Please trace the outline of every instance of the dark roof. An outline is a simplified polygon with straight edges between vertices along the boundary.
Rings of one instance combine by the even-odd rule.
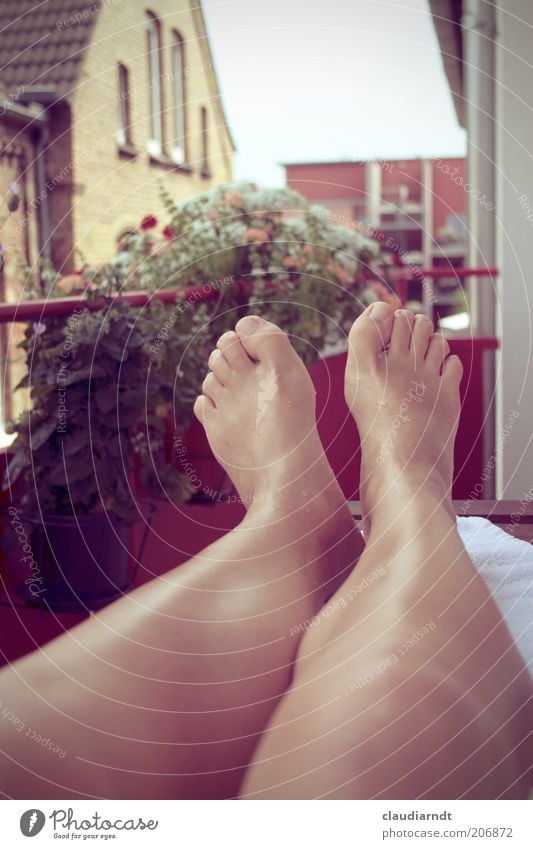
[[[429,0],[430,7],[436,32],[439,42],[443,64],[450,88],[460,126],[465,127],[465,110],[463,72],[463,59],[462,24],[463,4],[462,0]]]
[[[0,88],[11,102],[20,102],[20,88],[55,86],[58,98],[68,97],[75,91],[82,65],[85,51],[89,45],[93,29],[104,0],[0,0]],[[201,47],[206,51],[210,67],[215,68],[200,0],[194,0],[190,5],[193,17],[200,32],[198,38]],[[212,78],[214,82],[216,101],[233,149],[235,149],[221,99],[216,72],[213,70]],[[25,102],[31,102],[30,92],[26,90],[26,96],[22,93]]]
[[[17,94],[17,86],[55,85],[59,97],[67,96],[74,89],[80,72],[84,52],[89,42],[101,0],[44,0],[0,0],[0,81],[4,89],[14,98]],[[70,25],[61,25],[70,18]]]

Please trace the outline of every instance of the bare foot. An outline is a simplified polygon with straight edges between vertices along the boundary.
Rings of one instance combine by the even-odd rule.
[[[459,386],[462,375],[462,367],[459,358],[449,355],[449,345],[442,335],[434,333],[432,322],[425,316],[395,309],[384,303],[379,302],[372,305],[356,320],[350,332],[345,387],[345,397],[358,427],[362,448],[361,497],[366,523],[371,522],[372,514],[378,503],[389,502],[392,508],[424,488],[429,488],[440,499],[452,515],[451,490],[453,471],[453,447],[460,410]]]
[[[196,401],[194,411],[204,427],[214,454],[233,481],[251,520],[275,537],[297,527],[299,535],[324,544],[347,540],[352,554],[352,566],[361,549],[361,542],[347,504],[326,458],[316,429],[314,388],[308,371],[292,347],[288,338],[278,327],[252,315],[239,321],[235,330],[222,335],[209,359],[210,372],[203,383],[203,393]],[[346,560],[346,551],[338,561]]]

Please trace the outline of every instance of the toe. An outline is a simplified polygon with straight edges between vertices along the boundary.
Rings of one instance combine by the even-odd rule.
[[[233,371],[242,371],[248,369],[252,365],[238,335],[233,331],[228,331],[221,336],[217,343],[217,347],[223,354]]]
[[[404,354],[409,350],[411,342],[413,323],[414,325],[414,314],[406,310],[396,310],[394,314],[394,319],[389,348],[391,354]]]
[[[224,392],[224,387],[219,382],[214,374],[210,371],[207,375],[202,385],[202,393],[213,402],[216,407],[218,407]]]
[[[208,358],[208,366],[222,386],[227,387],[234,373],[229,363],[223,353],[219,349],[215,349]]]
[[[263,362],[267,364],[280,367],[286,364],[288,356],[297,356],[287,336],[279,327],[256,316],[248,316],[237,322],[236,329],[243,347],[251,359],[257,362]]]
[[[196,399],[194,404],[193,411],[197,419],[205,426],[205,422],[206,414],[210,409],[215,409],[213,402],[210,399],[203,395],[199,395]]]
[[[448,388],[458,391],[463,374],[463,367],[460,359],[457,355],[447,356],[442,367],[442,373],[443,381]]]
[[[349,348],[350,354],[363,368],[365,362],[373,361],[380,357],[383,350],[388,346],[393,322],[394,311],[391,306],[383,302],[375,302],[353,323],[349,336]]]
[[[417,362],[423,362],[425,357],[433,330],[433,322],[425,315],[416,313],[412,331],[411,348]]]
[[[433,333],[430,337],[425,359],[428,364],[440,373],[442,364],[448,355],[450,351],[449,343],[442,333]]]

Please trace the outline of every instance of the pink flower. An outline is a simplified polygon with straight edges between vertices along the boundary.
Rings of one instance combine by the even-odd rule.
[[[60,292],[64,295],[74,294],[82,290],[86,284],[82,273],[73,272],[60,279],[56,284]]]
[[[157,218],[153,215],[146,215],[142,220],[140,226],[141,230],[146,231],[151,229],[158,225]]]
[[[33,329],[36,336],[39,336],[43,334],[46,330],[46,326],[45,324],[41,322],[36,322],[38,323],[33,323]]]
[[[269,234],[267,230],[262,228],[253,227],[247,229],[245,233],[245,237],[248,242],[263,242],[268,240]]]
[[[295,258],[290,256],[286,256],[282,262],[283,266],[287,269],[297,269],[300,265],[300,261]]]
[[[350,276],[346,270],[339,264],[332,260],[327,263],[328,268],[337,278],[343,284],[347,284],[350,280]]]
[[[163,228],[162,233],[164,237],[165,238],[170,240],[174,238],[175,234],[172,228],[168,225]]]
[[[231,190],[226,194],[224,198],[227,204],[231,206],[236,207],[241,206],[244,200],[244,196],[237,190]]]

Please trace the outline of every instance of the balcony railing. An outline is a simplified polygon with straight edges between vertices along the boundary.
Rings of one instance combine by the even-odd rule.
[[[483,358],[498,347],[498,340],[477,335],[475,331],[462,335],[453,334],[450,339],[451,351],[459,355],[464,364],[463,399],[465,404],[456,452],[456,464],[459,471],[459,495],[467,492],[478,482],[483,466],[483,445],[482,435],[485,421],[484,398],[486,388],[483,383]],[[74,296],[65,298],[40,300],[16,304],[0,304],[0,325],[17,322],[38,322],[48,318],[67,317],[81,307],[92,310],[100,310],[106,305],[106,301],[91,301],[82,296]],[[390,276],[401,302],[406,303],[409,280],[425,280],[430,294],[432,283],[436,280],[451,276],[460,281],[479,276],[491,280],[499,276],[496,268],[419,269],[407,267],[392,269]],[[177,294],[184,290],[168,289],[154,293],[144,292],[131,292],[122,294],[115,299],[137,307],[142,307],[154,300],[169,304],[175,303]],[[197,287],[190,287],[183,293],[186,300],[196,302],[210,300],[218,297],[216,291]],[[338,399],[339,421],[346,419],[341,391]],[[328,417],[333,422],[336,418],[330,402]],[[432,300],[428,296],[426,306],[429,315]]]

